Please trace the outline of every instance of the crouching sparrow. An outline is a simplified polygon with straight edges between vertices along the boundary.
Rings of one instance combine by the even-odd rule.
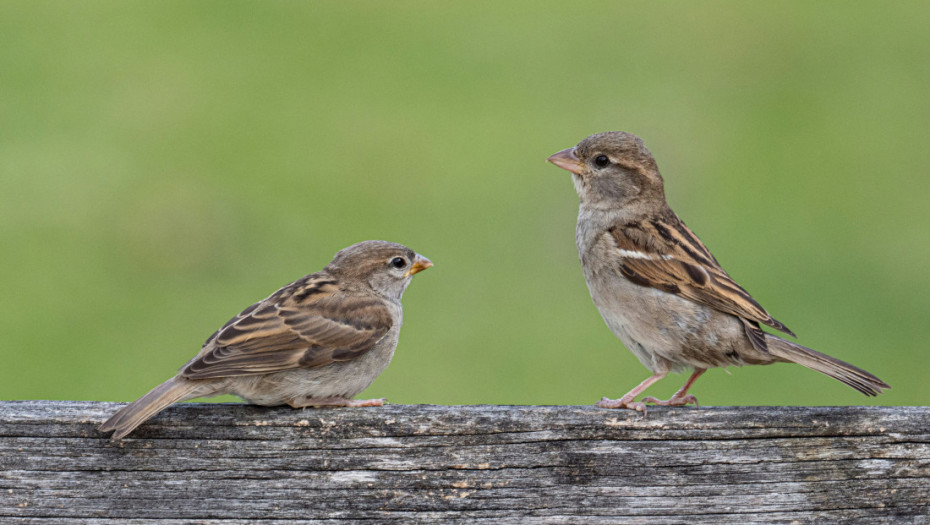
[[[555,153],[546,160],[570,172],[580,201],[576,238],[582,268],[592,299],[608,327],[653,375],[618,399],[603,398],[598,405],[605,408],[626,408],[645,412],[645,403],[679,406],[698,402],[687,390],[707,368],[792,362],[826,374],[867,395],[874,396],[890,386],[865,370],[761,330],[760,323],[794,336],[788,328],[774,318],[725,272],[705,246],[666,204],[662,177],[654,159],[639,137],[623,132],[606,132],[589,136],[574,147]],[[649,396],[638,402],[634,399],[670,371],[694,370],[684,386],[668,400],[661,401]]]
[[[270,406],[285,404],[295,408],[314,406],[382,406],[384,399],[356,400],[351,399],[370,385],[392,360],[403,319],[401,298],[413,275],[433,265],[429,260],[402,245],[383,241],[365,241],[341,250],[323,270],[295,281],[242,311],[207,339],[199,353],[174,376],[134,402],[122,408],[99,427],[101,431],[113,431],[111,439],[120,439],[146,420],[173,403],[193,398],[232,394],[254,404]]]

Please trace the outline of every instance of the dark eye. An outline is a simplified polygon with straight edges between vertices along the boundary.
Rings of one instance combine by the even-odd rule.
[[[599,168],[603,168],[607,166],[610,162],[609,158],[607,156],[603,155],[598,155],[594,160],[594,164]]]
[[[395,257],[390,261],[390,265],[394,267],[395,268],[400,269],[404,268],[407,264],[406,260],[400,257]]]

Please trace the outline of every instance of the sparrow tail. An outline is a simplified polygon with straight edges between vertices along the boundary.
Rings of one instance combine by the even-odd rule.
[[[137,400],[121,408],[98,428],[103,432],[114,431],[111,440],[118,440],[125,436],[142,423],[172,404],[187,399],[198,397],[195,393],[199,386],[197,382],[181,378],[174,377],[156,387]]]
[[[836,379],[868,396],[874,396],[891,387],[869,372],[830,356],[792,342],[771,335],[766,333],[766,342],[768,350],[772,355],[817,371]]]

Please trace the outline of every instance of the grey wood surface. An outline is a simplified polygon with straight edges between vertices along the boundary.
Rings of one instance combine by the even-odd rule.
[[[739,407],[653,408],[645,419],[639,413],[573,406],[456,406],[402,405],[356,409],[274,409],[232,404],[189,404],[173,406],[116,444],[94,428],[120,405],[115,403],[39,401],[0,402],[0,523],[198,523],[285,522],[338,523],[442,522],[512,524],[537,523],[640,523],[654,525],[678,523],[930,523],[930,407]]]

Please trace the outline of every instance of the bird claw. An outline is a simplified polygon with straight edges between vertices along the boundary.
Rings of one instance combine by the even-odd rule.
[[[697,398],[693,394],[681,395],[676,395],[667,400],[660,400],[651,396],[643,398],[641,402],[634,401],[632,396],[625,396],[619,399],[611,399],[604,397],[597,403],[597,407],[611,409],[630,409],[642,413],[645,419],[647,411],[646,403],[656,404],[662,406],[685,406],[689,404],[693,404],[699,407]]]
[[[378,407],[382,406],[387,403],[386,398],[375,398],[377,399],[355,400],[351,400],[349,404],[345,406],[353,407]]]
[[[610,399],[604,396],[596,405],[601,408],[614,409],[630,409],[642,413],[645,418],[646,412],[646,405],[642,402],[635,402],[632,397],[625,396],[619,399]]]
[[[339,397],[331,397],[315,398],[310,397],[306,398],[294,399],[287,403],[294,408],[315,407],[379,407],[384,405],[388,401],[384,398],[358,400]]]
[[[680,396],[676,395],[667,400],[660,400],[654,397],[649,396],[642,399],[642,403],[650,403],[663,406],[685,406],[689,404],[693,404],[699,406],[697,398],[691,394],[686,394],[688,395]]]

